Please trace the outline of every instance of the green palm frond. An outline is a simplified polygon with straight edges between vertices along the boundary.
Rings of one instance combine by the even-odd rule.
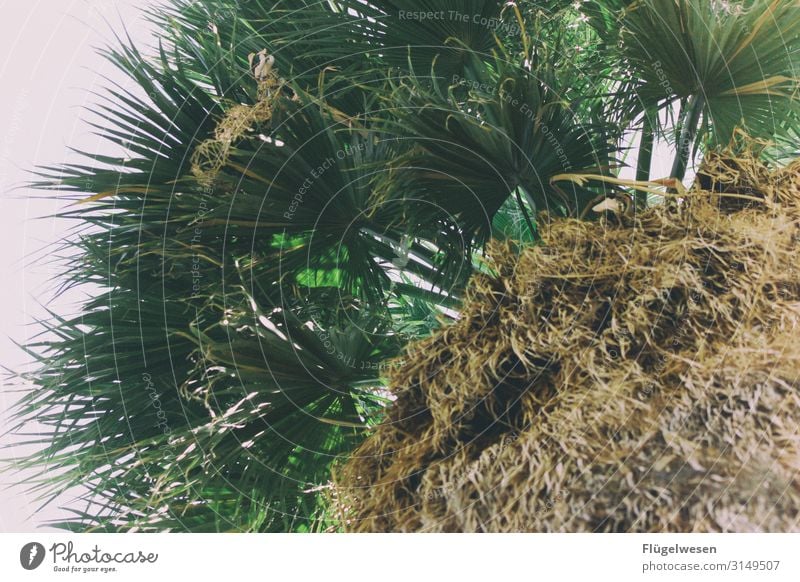
[[[179,302],[154,301],[150,294],[113,291],[97,299],[80,318],[69,321],[56,319],[52,330],[63,337],[54,351],[49,343],[30,349],[45,348],[42,360],[52,372],[30,378],[42,386],[24,399],[22,413],[36,414],[39,422],[53,429],[30,466],[48,463],[40,478],[43,492],[54,495],[77,485],[92,484],[92,493],[103,492],[103,498],[87,497],[99,509],[79,522],[83,528],[101,529],[216,531],[284,530],[289,520],[298,528],[309,527],[307,518],[318,503],[313,489],[326,481],[326,468],[336,455],[350,450],[384,404],[380,363],[397,354],[402,338],[379,319],[355,310],[346,323],[334,323],[323,313],[298,315],[276,308],[260,307],[244,289],[235,290],[195,311]],[[251,512],[264,514],[254,520]]]
[[[318,490],[328,480],[327,468],[335,457],[352,449],[385,406],[384,365],[410,337],[418,337],[438,325],[439,305],[453,305],[470,269],[448,284],[441,281],[449,235],[437,224],[408,224],[395,201],[374,199],[372,177],[396,152],[398,141],[343,122],[341,110],[323,103],[293,83],[295,101],[286,96],[270,124],[254,128],[236,142],[226,165],[213,185],[198,184],[191,174],[191,155],[235,103],[254,99],[250,78],[223,77],[222,69],[234,70],[233,57],[221,56],[216,43],[191,44],[191,25],[169,21],[171,31],[154,60],[125,43],[106,55],[144,90],[143,96],[112,87],[94,123],[100,135],[130,152],[130,157],[93,156],[87,164],[41,169],[39,186],[76,199],[61,215],[80,224],[77,237],[62,250],[71,257],[65,287],[93,284],[100,289],[75,319],[45,321],[45,332],[56,337],[27,346],[41,368],[25,378],[36,385],[19,408],[19,419],[35,418],[51,431],[45,437],[31,437],[41,449],[21,467],[41,470],[32,485],[45,501],[80,486],[89,488],[83,500],[89,506],[60,527],[99,530],[260,531],[308,530],[321,505]],[[222,68],[207,67],[201,56],[224,59]],[[337,93],[335,79],[325,89]],[[355,103],[369,104],[367,93]]]
[[[728,144],[738,126],[754,136],[769,138],[783,134],[791,124],[797,122],[798,58],[800,46],[800,8],[796,3],[783,0],[756,0],[723,2],[716,0],[638,0],[627,9],[622,20],[623,51],[631,66],[643,82],[639,92],[643,99],[665,105],[677,100],[701,99],[703,106],[702,132],[707,134],[713,144]]]
[[[519,27],[512,10],[504,10],[506,3],[501,0],[379,0],[367,3],[356,0],[338,0],[336,4],[358,16],[358,26],[369,40],[370,45],[380,54],[380,59],[389,66],[403,70],[413,70],[419,75],[432,75],[445,79],[461,72],[469,63],[490,57],[496,45],[496,36],[519,37]]]
[[[479,69],[470,81],[454,83],[446,94],[435,89],[428,90],[413,77],[396,87],[389,100],[397,109],[397,115],[405,131],[413,136],[416,148],[398,160],[389,187],[413,193],[417,198],[434,203],[444,216],[453,217],[461,226],[480,240],[489,236],[493,217],[510,196],[520,187],[536,212],[544,210],[562,214],[576,213],[596,194],[581,187],[565,192],[551,184],[549,179],[558,174],[573,172],[607,172],[611,166],[614,147],[605,139],[607,128],[586,119],[567,101],[558,76],[544,65],[530,72],[521,67],[511,67],[499,59],[494,70]],[[423,202],[419,212],[431,214],[430,205]]]

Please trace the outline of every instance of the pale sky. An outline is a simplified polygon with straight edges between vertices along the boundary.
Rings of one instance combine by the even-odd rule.
[[[51,302],[52,282],[59,269],[36,260],[47,255],[47,246],[65,236],[65,222],[44,218],[63,206],[57,201],[31,200],[32,191],[13,188],[30,179],[26,172],[37,164],[55,164],[76,159],[68,155],[67,146],[100,153],[108,152],[108,146],[92,135],[83,121],[94,99],[89,91],[100,91],[105,84],[102,75],[124,80],[106,61],[94,53],[93,48],[112,43],[111,29],[120,30],[123,21],[135,42],[149,43],[148,25],[139,18],[140,8],[153,0],[0,0],[0,141],[0,318],[0,366],[18,371],[27,363],[27,357],[13,342],[26,343],[35,331],[30,322],[46,314],[39,304],[46,303],[59,314],[74,312],[74,304],[81,294]],[[20,486],[7,490],[7,484],[23,479],[20,475],[0,473],[0,532],[32,531],[45,522],[63,515],[55,505],[34,515],[35,503]],[[0,435],[8,424],[7,412],[17,396],[9,391],[19,386],[3,377],[0,381]],[[0,458],[11,458],[25,452],[18,448],[0,451]]]

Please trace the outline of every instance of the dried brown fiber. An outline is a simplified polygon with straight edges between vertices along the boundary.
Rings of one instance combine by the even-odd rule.
[[[214,137],[206,140],[197,145],[192,154],[191,161],[191,172],[202,186],[211,186],[222,168],[227,164],[231,150],[235,143],[244,137],[256,127],[271,120],[276,102],[280,97],[282,89],[286,82],[278,76],[277,69],[271,68],[258,82],[257,92],[258,98],[254,104],[232,104],[218,121],[214,131]]]
[[[345,531],[546,532],[613,531],[667,532],[800,530],[800,269],[800,161],[772,171],[752,157],[709,156],[702,176],[711,192],[695,187],[679,204],[654,207],[621,224],[555,219],[543,230],[543,244],[515,253],[511,244],[495,244],[487,251],[497,277],[476,276],[471,283],[459,320],[410,348],[388,375],[397,398],[386,418],[351,458],[335,469],[335,495]],[[745,198],[719,196],[724,190]]]

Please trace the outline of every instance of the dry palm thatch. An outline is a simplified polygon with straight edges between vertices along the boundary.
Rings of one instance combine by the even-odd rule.
[[[800,377],[800,163],[771,171],[753,156],[709,156],[703,178],[733,191],[730,197],[695,186],[679,204],[652,208],[622,225],[559,219],[543,228],[544,244],[517,253],[509,243],[488,249],[496,276],[474,278],[459,321],[412,347],[389,375],[397,398],[386,419],[335,475],[336,495],[345,529],[357,531],[654,531],[800,531]]]
[[[257,69],[256,77],[257,85],[257,101],[253,104],[235,104],[228,108],[214,129],[214,137],[201,142],[193,151],[191,159],[191,172],[202,186],[211,186],[222,168],[227,164],[231,150],[235,143],[259,125],[269,122],[272,118],[274,108],[287,81],[278,76],[276,67],[264,68],[262,62],[262,67]],[[265,56],[267,51],[261,51]]]

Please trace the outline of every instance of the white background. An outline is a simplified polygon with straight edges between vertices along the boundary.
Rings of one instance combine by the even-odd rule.
[[[57,265],[46,264],[52,244],[63,238],[70,224],[46,218],[65,205],[57,201],[44,199],[43,193],[19,187],[33,178],[28,172],[38,164],[54,165],[66,161],[76,161],[77,157],[68,153],[68,146],[99,153],[109,152],[109,146],[96,138],[82,121],[89,115],[83,108],[93,103],[92,91],[100,91],[105,84],[103,76],[125,81],[93,48],[113,44],[112,30],[121,31],[123,22],[134,42],[149,43],[149,27],[139,16],[139,9],[153,1],[107,0],[0,0],[0,366],[19,372],[29,359],[14,343],[26,344],[36,332],[33,320],[47,316],[41,304],[49,303],[50,308],[62,315],[75,312],[75,303],[82,295],[74,293],[51,303],[53,280],[60,271]],[[0,531],[30,531],[47,521],[63,515],[56,503],[33,516],[37,503],[18,485],[8,490],[7,485],[30,479],[30,475],[0,471]],[[8,411],[19,396],[11,391],[25,387],[3,374],[0,378],[0,435],[8,426]],[[17,446],[0,450],[0,459],[12,459],[31,449]],[[12,442],[9,437],[0,436],[0,444],[6,445]],[[58,503],[69,506],[71,498],[63,497]]]
[[[113,582],[152,580],[252,580],[284,582],[305,582],[315,580],[357,582],[376,580],[380,582],[483,582],[506,581],[580,582],[644,580],[665,581],[717,580],[778,582],[800,580],[800,558],[797,551],[797,537],[790,534],[679,534],[669,535],[635,534],[422,534],[418,535],[388,534],[339,535],[335,534],[250,534],[140,535],[98,534],[78,536],[58,535],[0,535],[0,580],[100,580]],[[73,541],[75,554],[90,550],[97,544],[102,552],[159,553],[155,564],[122,565],[117,573],[56,573],[49,552],[39,569],[27,572],[21,568],[19,554],[24,543],[38,541],[48,550],[53,543]],[[643,563],[716,563],[742,560],[781,560],[776,571],[687,572],[643,573]],[[645,544],[716,546],[717,554],[672,554],[667,557],[642,554]]]

